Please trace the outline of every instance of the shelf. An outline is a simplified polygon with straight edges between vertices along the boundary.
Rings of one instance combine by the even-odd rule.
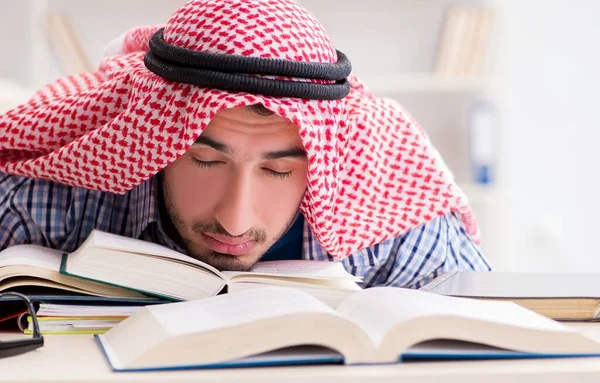
[[[408,74],[384,76],[366,76],[361,78],[374,93],[378,95],[384,96],[402,93],[429,92],[487,92],[492,90],[494,82],[492,78],[481,76],[448,76],[425,73],[415,73],[413,74]]]

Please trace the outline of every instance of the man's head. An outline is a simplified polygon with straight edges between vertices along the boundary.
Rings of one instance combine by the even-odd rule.
[[[349,60],[335,48],[324,27],[306,10],[292,0],[192,0],[176,10],[165,26],[140,26],[125,33],[95,72],[66,77],[38,91],[28,103],[0,117],[0,172],[50,180],[70,185],[122,195],[164,170],[164,192],[172,217],[180,241],[192,254],[223,269],[248,269],[288,226],[300,206],[307,225],[326,252],[339,260],[363,248],[399,235],[450,210],[460,211],[467,233],[477,240],[477,225],[462,192],[438,163],[427,137],[411,116],[398,103],[376,97],[352,74]],[[253,240],[253,248],[242,255],[229,254],[240,246],[216,246],[220,251],[211,250],[211,236],[231,244]],[[304,147],[308,161],[300,157],[264,158],[267,153]],[[262,104],[278,115],[262,116],[245,109],[223,110],[249,104]],[[211,117],[217,109],[222,111],[211,123]],[[204,140],[192,146],[194,136]]]
[[[164,169],[162,178],[165,207],[174,228],[172,232],[176,240],[188,250],[189,254],[222,270],[247,270],[284,234],[295,218],[306,188],[307,158],[297,127],[290,121],[269,111],[260,105],[220,110],[189,150],[182,156]]]

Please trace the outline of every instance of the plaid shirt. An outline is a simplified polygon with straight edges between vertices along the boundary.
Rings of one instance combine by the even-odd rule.
[[[0,173],[0,250],[16,244],[36,244],[69,252],[75,250],[87,237],[94,228],[121,235],[151,241],[185,253],[182,249],[167,236],[162,229],[156,195],[157,189],[152,179],[145,182],[124,195],[119,195],[68,186],[49,181],[10,175]],[[379,286],[383,285],[416,288],[420,287],[442,272],[458,270],[491,270],[489,265],[477,247],[467,236],[459,219],[452,213],[448,213],[399,236],[354,253],[341,262],[350,273],[363,278],[363,287]],[[303,232],[303,259],[322,260],[334,260],[318,242],[305,221]]]

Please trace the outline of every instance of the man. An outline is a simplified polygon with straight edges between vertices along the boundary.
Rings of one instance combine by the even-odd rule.
[[[376,98],[350,72],[350,61],[334,47],[322,26],[304,9],[290,0],[197,1],[191,1],[176,11],[164,28],[142,27],[131,30],[108,47],[109,54],[96,73],[68,77],[39,91],[30,102],[0,117],[0,195],[0,249],[20,243],[36,243],[70,252],[83,242],[93,228],[156,242],[193,256],[223,270],[247,270],[258,260],[303,258],[323,261],[339,259],[350,272],[364,278],[364,286],[387,285],[418,288],[441,272],[460,269],[490,270],[477,247],[478,234],[475,222],[461,192],[444,169],[424,133],[402,107],[393,101]]]

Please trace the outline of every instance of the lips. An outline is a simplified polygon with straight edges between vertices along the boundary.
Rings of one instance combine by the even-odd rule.
[[[226,237],[214,234],[210,234],[201,233],[202,237],[209,248],[214,251],[220,253],[232,255],[236,256],[240,256],[250,252],[255,245],[255,241],[247,239]]]

